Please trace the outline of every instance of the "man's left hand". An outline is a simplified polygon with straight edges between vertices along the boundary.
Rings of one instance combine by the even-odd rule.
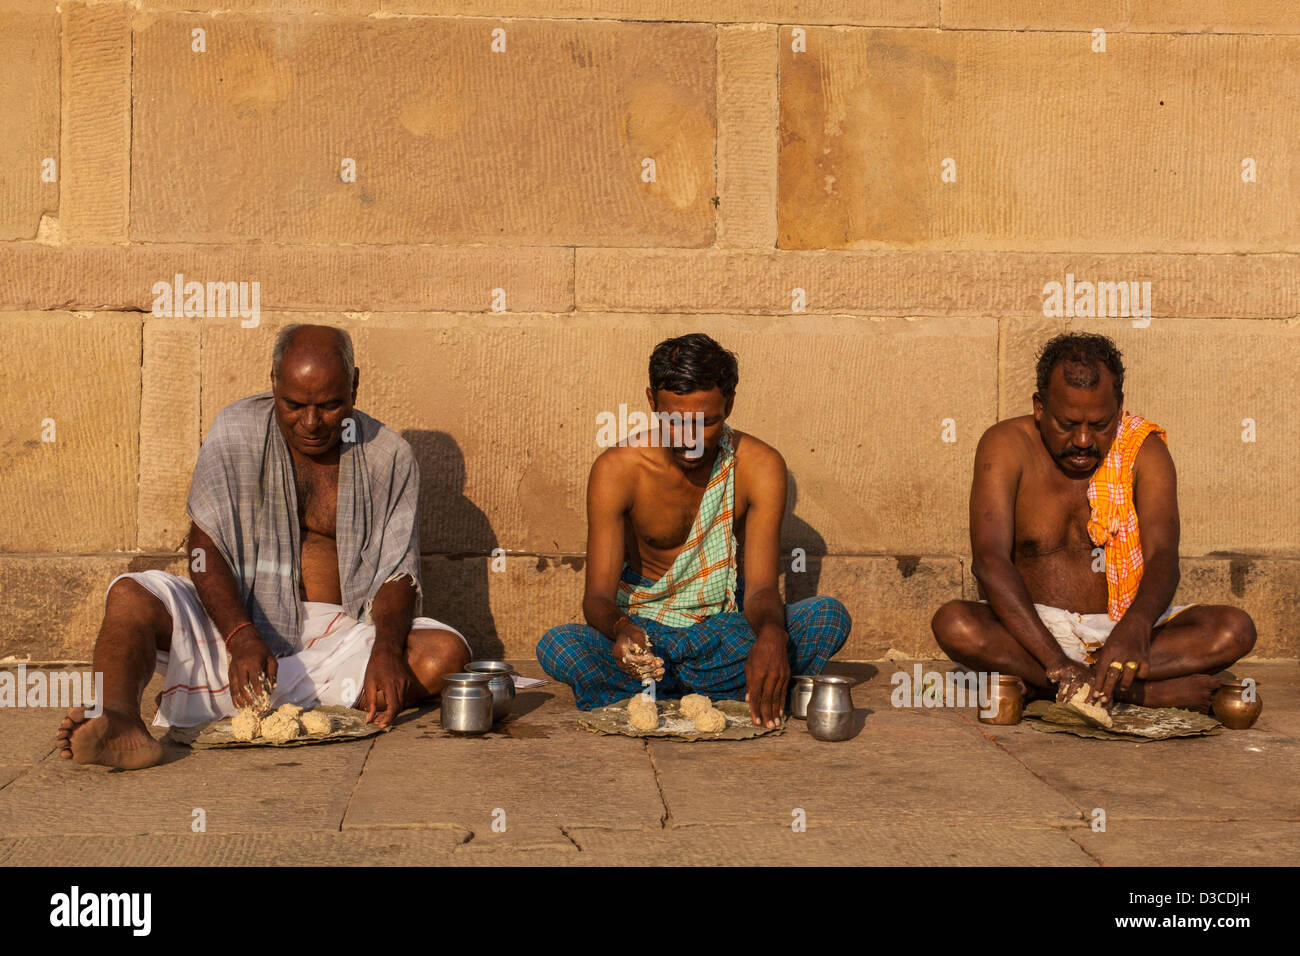
[[[788,655],[789,637],[785,629],[773,629],[760,634],[755,641],[747,657],[745,668],[747,690],[746,695],[753,723],[758,726],[777,727],[783,717],[790,672]]]
[[[372,650],[365,674],[361,705],[367,710],[367,723],[373,722],[382,727],[388,726],[400,711],[405,700],[414,698],[423,688],[407,663],[404,653],[385,646],[377,644]]]
[[[1105,705],[1113,702],[1115,693],[1126,693],[1135,679],[1146,679],[1149,674],[1149,650],[1151,627],[1143,620],[1126,614],[1115,626],[1097,656],[1094,667],[1098,686],[1093,689],[1091,700]]]

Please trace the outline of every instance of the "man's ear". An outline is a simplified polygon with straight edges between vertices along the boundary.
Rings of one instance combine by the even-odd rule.
[[[732,412],[735,397],[734,393],[726,398],[724,417],[729,417]]]
[[[651,387],[647,386],[646,393],[647,400],[652,410],[657,411],[657,406],[655,398],[655,392]]]
[[[355,403],[356,397],[358,392],[359,380],[359,376],[360,368],[354,366],[354,370],[351,394],[352,403]]]
[[[1034,419],[1036,423],[1041,421],[1044,409],[1044,402],[1040,394],[1036,391],[1032,397]]]

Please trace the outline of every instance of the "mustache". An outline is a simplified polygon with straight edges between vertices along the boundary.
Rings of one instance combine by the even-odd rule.
[[[1095,448],[1084,450],[1071,447],[1067,447],[1064,451],[1055,456],[1059,459],[1064,459],[1076,457],[1086,457],[1098,459],[1101,457],[1099,451]]]

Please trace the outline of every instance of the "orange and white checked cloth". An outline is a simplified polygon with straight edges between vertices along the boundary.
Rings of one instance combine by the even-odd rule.
[[[1092,543],[1104,547],[1108,592],[1108,612],[1110,619],[1119,621],[1136,596],[1143,572],[1143,559],[1137,515],[1134,505],[1132,469],[1139,450],[1148,436],[1154,432],[1167,443],[1165,429],[1125,410],[1115,438],[1106,457],[1093,475],[1087,489],[1087,496],[1093,512],[1087,526]]]

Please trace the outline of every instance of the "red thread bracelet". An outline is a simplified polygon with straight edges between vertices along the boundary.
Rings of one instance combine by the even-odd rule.
[[[229,641],[238,631],[244,628],[253,626],[252,621],[247,621],[238,625],[227,634],[224,639],[224,644],[227,650],[228,650]]]

